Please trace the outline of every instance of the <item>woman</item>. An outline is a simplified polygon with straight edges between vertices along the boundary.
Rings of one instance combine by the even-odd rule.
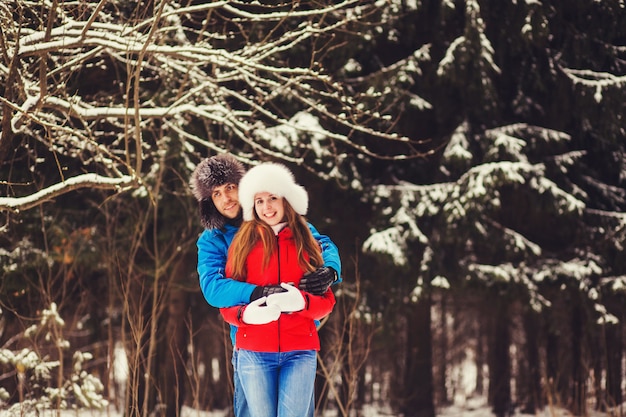
[[[296,289],[303,274],[314,270],[323,264],[319,246],[311,234],[304,218],[308,208],[308,195],[304,188],[296,184],[292,174],[283,164],[265,163],[250,169],[239,183],[239,198],[243,213],[243,222],[230,247],[225,275],[257,285],[281,285],[286,291],[261,298],[247,305],[220,309],[224,318],[229,324],[238,326],[235,343],[238,355],[237,368],[252,417],[304,417],[309,415],[314,387],[317,360],[316,353],[320,347],[315,321],[327,316],[334,308],[335,298],[330,288],[322,295],[314,295]]]

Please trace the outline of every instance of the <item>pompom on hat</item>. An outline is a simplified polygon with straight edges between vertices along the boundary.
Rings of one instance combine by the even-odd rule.
[[[301,215],[306,215],[308,208],[308,195],[306,190],[295,182],[294,174],[284,165],[276,163],[262,163],[252,168],[244,175],[239,184],[239,201],[242,207],[244,221],[249,221],[253,219],[254,201],[255,194],[261,192],[267,192],[274,195],[285,198],[296,212]]]
[[[227,219],[218,211],[213,202],[212,195],[215,188],[228,183],[238,185],[245,173],[245,169],[242,163],[231,155],[227,154],[220,154],[203,160],[197,165],[190,179],[190,187],[194,196],[199,202],[201,224],[207,229],[222,228],[226,223]]]

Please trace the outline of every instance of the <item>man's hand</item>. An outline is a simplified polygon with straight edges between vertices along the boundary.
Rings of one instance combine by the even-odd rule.
[[[323,295],[333,283],[337,281],[338,277],[337,273],[333,268],[327,267],[321,267],[314,271],[303,276],[299,283],[298,288],[313,295]]]
[[[267,297],[267,306],[278,306],[281,312],[294,312],[303,310],[305,306],[305,301],[301,292],[295,286],[284,283],[280,284],[287,292],[273,294]]]
[[[280,316],[281,312],[280,307],[273,305],[263,305],[267,299],[266,297],[261,297],[244,307],[242,317],[242,321],[247,324],[257,325],[270,323],[277,320]]]
[[[266,286],[256,286],[252,293],[250,297],[250,303],[262,297],[267,297],[273,294],[284,292],[287,291],[279,285],[270,285]]]

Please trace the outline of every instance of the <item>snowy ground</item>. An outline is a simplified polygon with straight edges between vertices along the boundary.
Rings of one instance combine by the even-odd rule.
[[[453,406],[439,410],[436,417],[493,417],[491,410],[486,406],[484,401],[478,399],[470,402],[464,406]],[[69,411],[62,411],[59,417],[122,417],[121,413],[117,412],[113,409],[109,409],[102,411],[89,410]],[[548,407],[541,412],[533,415],[516,413],[513,417],[573,417],[571,413],[560,408],[552,408]],[[225,417],[227,412],[219,411],[209,412],[196,410],[186,407],[183,410],[181,417]],[[363,417],[394,417],[389,412],[369,407],[363,411]],[[601,413],[590,411],[587,417],[607,417],[607,413]],[[58,417],[58,413],[51,411],[50,412],[39,414],[43,417]],[[333,413],[327,413],[323,417],[338,417]],[[0,410],[0,417],[4,416]]]
[[[476,376],[475,364],[469,355],[467,361],[460,366],[464,369],[459,370],[456,380],[457,384],[457,396],[454,400],[456,405],[437,410],[436,417],[495,417],[487,403],[485,398],[474,396]],[[54,410],[40,413],[37,417],[122,417],[122,413],[111,406],[105,410],[64,410],[59,413]],[[535,414],[524,414],[517,412],[510,417],[575,417],[570,412],[559,407],[548,407]],[[228,411],[209,411],[198,410],[188,407],[184,407],[180,417],[228,417]],[[120,378],[118,382],[122,387],[125,383],[127,364],[125,360],[123,351],[120,346],[116,351],[120,355],[116,355],[116,378]],[[388,409],[383,409],[368,405],[362,412],[362,417],[397,417]],[[618,410],[610,413],[600,413],[590,409],[585,417],[609,417],[623,415],[626,408],[626,402],[622,407],[622,411]],[[0,411],[0,417],[35,417],[31,414],[9,414],[5,411]],[[336,411],[324,412],[323,417],[340,417]],[[384,393],[379,393],[378,401],[384,403]]]

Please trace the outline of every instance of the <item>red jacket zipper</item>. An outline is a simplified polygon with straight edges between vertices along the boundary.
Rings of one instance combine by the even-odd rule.
[[[278,283],[276,284],[280,285],[281,281],[281,268],[280,245],[280,241],[277,233],[276,237],[277,247],[277,257]],[[280,353],[281,351],[281,346],[280,342],[281,338],[280,336],[281,334],[280,327],[281,329],[280,322],[281,324],[282,311],[281,313],[281,317],[280,315],[277,321],[278,333],[278,341],[277,352]]]

